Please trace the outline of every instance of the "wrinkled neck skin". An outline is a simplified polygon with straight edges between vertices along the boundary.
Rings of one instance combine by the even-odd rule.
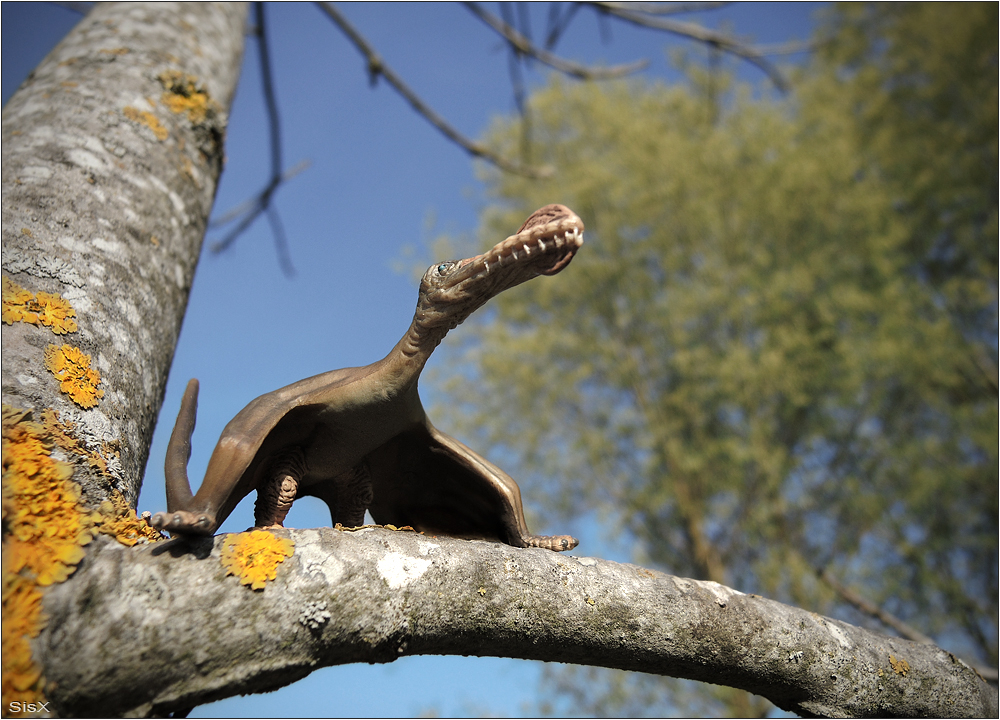
[[[416,311],[410,327],[388,356],[377,364],[381,378],[391,384],[414,385],[429,357],[451,329],[455,328],[491,298],[510,288],[540,275],[554,275],[567,266],[583,242],[584,223],[572,211],[562,205],[548,205],[533,213],[519,231],[479,256],[432,265],[422,278]]]

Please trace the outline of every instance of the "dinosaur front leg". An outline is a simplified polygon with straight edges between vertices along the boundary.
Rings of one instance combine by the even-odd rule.
[[[300,482],[305,473],[306,467],[305,460],[301,449],[293,448],[276,457],[270,468],[265,481],[258,489],[258,495],[255,504],[255,526],[259,528],[276,527],[283,527],[283,522],[297,495]]]

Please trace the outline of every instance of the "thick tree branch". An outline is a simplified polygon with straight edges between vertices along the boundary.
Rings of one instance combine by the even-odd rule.
[[[648,66],[649,60],[641,60],[624,65],[618,65],[605,68],[592,68],[560,57],[546,50],[534,46],[531,41],[509,24],[481,8],[478,3],[464,2],[465,7],[504,38],[517,51],[570,76],[585,80],[592,80],[618,78],[641,70]]]
[[[44,610],[52,618],[34,646],[42,660],[54,708],[62,715],[163,714],[239,693],[268,691],[299,679],[318,667],[349,662],[388,662],[407,654],[471,654],[590,664],[694,679],[742,688],[766,697],[782,708],[805,714],[872,716],[989,716],[997,713],[996,694],[971,668],[939,648],[881,635],[713,583],[678,578],[626,564],[376,528],[350,532],[326,529],[279,531],[295,541],[295,551],[263,591],[253,591],[226,575],[218,560],[222,536],[190,544],[180,540],[129,549],[98,540],[74,577],[46,593]]]
[[[370,76],[373,83],[381,76],[407,101],[416,112],[422,116],[450,140],[461,147],[472,156],[481,158],[504,170],[520,175],[533,178],[550,177],[553,171],[550,167],[533,168],[508,160],[490,150],[485,146],[466,137],[454,128],[423,101],[382,59],[368,42],[331,3],[321,1],[318,5],[356,47],[366,59]]]

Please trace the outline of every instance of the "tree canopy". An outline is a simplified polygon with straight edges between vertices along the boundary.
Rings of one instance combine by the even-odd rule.
[[[818,51],[786,99],[736,85],[722,73],[691,68],[686,86],[632,81],[571,85],[556,78],[530,99],[535,161],[559,168],[556,177],[538,182],[492,171],[485,174],[495,204],[485,213],[484,234],[495,237],[532,208],[555,198],[573,207],[587,224],[586,245],[560,283],[537,283],[501,297],[475,322],[454,362],[447,385],[452,402],[449,424],[488,446],[554,508],[576,512],[599,508],[609,532],[634,539],[636,559],[671,572],[711,580],[856,622],[878,623],[858,612],[859,596],[971,662],[997,667],[997,6],[971,5],[960,13],[940,4],[836,7],[818,35]],[[581,683],[560,675],[572,712],[666,712],[680,701],[636,707],[619,679]],[[725,692],[699,711],[741,713],[765,710]],[[521,140],[516,121],[497,122],[489,142],[513,152]]]

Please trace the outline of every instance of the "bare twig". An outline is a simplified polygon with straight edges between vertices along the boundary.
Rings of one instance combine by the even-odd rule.
[[[878,620],[885,625],[892,628],[902,637],[923,644],[935,644],[934,640],[920,632],[891,613],[884,610],[839,582],[828,569],[821,568],[816,571],[819,578],[844,600],[862,612]]]
[[[893,629],[903,638],[922,644],[936,645],[935,641],[917,630],[891,613],[881,608],[839,582],[827,568],[817,568],[817,576],[832,589],[837,595],[863,613],[876,619],[884,625]],[[971,663],[967,663],[972,667],[988,682],[996,683],[1000,678],[1000,674],[996,668],[987,668]]]
[[[566,29],[580,7],[578,3],[570,3],[566,12],[562,15],[559,2],[550,2],[548,21],[548,30],[546,35],[545,46],[546,50],[552,50],[555,46],[559,38]]]
[[[221,215],[212,220],[208,225],[213,228],[220,227],[227,224],[249,212],[254,211],[262,199],[263,194],[266,192],[266,189],[252,198],[248,199],[233,207]],[[308,168],[311,164],[308,159],[304,159],[281,174],[281,182],[284,183],[290,180]]]
[[[240,206],[246,208],[244,216],[237,226],[221,240],[212,245],[212,252],[220,253],[229,247],[245,230],[249,228],[261,213],[266,213],[271,227],[279,262],[285,275],[291,277],[295,272],[291,260],[286,236],[276,209],[272,204],[273,196],[287,175],[291,177],[298,172],[282,173],[282,161],[280,120],[274,88],[266,31],[265,17],[262,2],[256,2],[255,7],[256,33],[258,41],[261,70],[262,88],[269,121],[271,172],[267,186],[251,201]]]
[[[330,2],[319,2],[318,5],[358,49],[367,61],[369,74],[374,81],[380,75],[422,116],[450,140],[461,147],[472,156],[481,158],[506,171],[532,178],[550,177],[554,172],[548,167],[534,168],[510,161],[488,149],[487,147],[464,136],[421,100],[379,56],[367,41]]]
[[[679,2],[609,2],[605,4],[624,10],[654,15],[677,14],[710,11],[733,4],[732,2],[689,2],[685,3]]]
[[[763,53],[758,49],[743,43],[733,36],[693,23],[661,17],[622,8],[618,3],[599,2],[589,3],[601,12],[636,25],[664,31],[701,42],[742,58],[761,69],[782,92],[787,92],[789,88],[787,82],[775,66],[765,58]]]
[[[621,77],[639,71],[649,65],[648,60],[641,60],[624,65],[618,65],[605,68],[593,68],[559,57],[544,49],[534,46],[526,36],[513,27],[511,23],[504,21],[481,8],[477,3],[464,1],[463,5],[486,24],[507,40],[509,44],[519,52],[570,76],[585,80],[607,79]]]

